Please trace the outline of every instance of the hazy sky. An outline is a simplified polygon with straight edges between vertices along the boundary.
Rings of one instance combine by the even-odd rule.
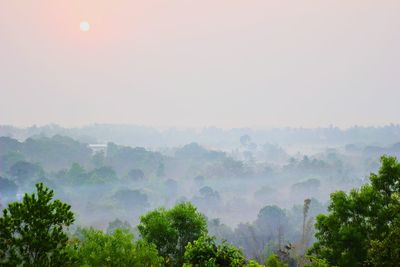
[[[297,1],[208,0],[118,1],[82,0],[78,1],[27,0],[23,1],[1,1],[0,6],[0,124],[26,125],[56,123],[66,126],[73,126],[91,123],[124,123],[157,126],[201,126],[240,127],[303,126],[308,127],[334,125],[345,127],[353,125],[378,125],[400,122],[400,1],[361,1],[345,0]],[[91,24],[91,31],[81,32],[78,25],[85,20]]]

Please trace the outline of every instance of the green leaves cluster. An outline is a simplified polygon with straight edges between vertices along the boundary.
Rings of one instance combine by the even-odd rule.
[[[162,261],[154,245],[148,243],[142,240],[136,241],[134,240],[134,236],[127,230],[117,229],[108,235],[102,231],[89,228],[91,229],[82,229],[80,233],[81,239],[79,240],[75,240],[68,250],[75,260],[75,266],[89,266],[120,267],[141,267],[160,266]]]
[[[216,239],[208,236],[203,236],[198,239],[190,243],[186,246],[186,250],[184,256],[184,267],[212,267],[225,266],[238,267],[245,266],[245,258],[240,250],[235,247],[224,242],[221,244],[216,244],[215,240]],[[254,261],[252,266],[257,266]]]
[[[317,231],[316,236],[318,240],[313,246],[310,253],[326,260],[330,265],[343,266],[397,266],[400,260],[400,165],[396,158],[383,156],[381,160],[382,165],[378,173],[370,175],[370,183],[348,193],[340,191],[332,194],[328,215],[318,215],[316,226]]]
[[[138,229],[143,239],[148,242],[155,244],[159,253],[165,260],[166,264],[175,264],[182,265],[185,248],[188,243],[198,239],[202,235],[207,233],[207,225],[205,217],[190,203],[181,203],[169,210],[162,208],[154,210],[141,217]]]
[[[32,194],[25,194],[21,202],[10,203],[8,207],[3,210],[3,215],[0,219],[0,266],[63,266],[67,265],[69,261],[69,257],[65,251],[68,239],[68,237],[63,230],[74,222],[74,215],[70,210],[70,206],[58,200],[52,200],[54,192],[40,183],[36,185],[37,192]]]
[[[266,260],[266,266],[269,267],[285,267],[289,266],[287,264],[280,261],[278,256],[275,254],[271,254]]]
[[[80,237],[69,241],[65,229],[75,221],[70,206],[58,200],[53,200],[54,192],[41,184],[36,184],[37,193],[25,194],[22,201],[9,204],[0,218],[0,266],[153,266],[171,266],[200,267],[232,266],[237,267],[248,266],[261,267],[256,261],[246,262],[245,257],[239,249],[224,242],[220,244],[207,235],[207,225],[205,217],[190,203],[181,203],[170,209],[161,208],[152,211],[141,217],[138,229],[142,239],[137,241],[128,229],[114,229],[108,233],[92,229],[82,229]],[[382,165],[378,173],[370,175],[370,183],[346,193],[341,191],[332,194],[328,215],[318,215],[316,226],[316,236],[318,240],[309,251],[309,262],[307,266],[397,266],[400,261],[400,163],[393,157],[381,157]],[[279,210],[273,208],[263,209],[257,221],[257,226],[264,230],[274,232],[272,225],[285,225],[285,219]],[[286,267],[275,254],[266,260],[266,265],[272,267]]]
[[[142,266],[146,267],[167,266],[206,266],[210,267],[225,266],[239,267],[246,266],[258,267],[263,266],[254,261],[246,262],[244,255],[239,249],[225,242],[217,244],[214,237],[207,236],[207,225],[206,218],[190,203],[181,203],[168,210],[163,208],[154,210],[141,217],[138,227],[142,239],[136,241],[128,226],[126,230],[120,228],[128,225],[119,221],[113,222],[120,227],[110,229],[108,233],[90,228],[78,230],[76,235],[69,238],[64,230],[74,222],[74,214],[70,211],[71,207],[59,200],[53,200],[54,192],[40,183],[36,185],[37,192],[32,194],[26,194],[21,202],[12,203],[3,211],[3,215],[0,219],[0,266],[102,266],[106,267],[123,266]]]

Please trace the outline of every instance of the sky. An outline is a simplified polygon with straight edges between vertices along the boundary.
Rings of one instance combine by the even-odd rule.
[[[0,123],[21,126],[39,125],[54,123],[69,127],[97,123],[134,124],[151,126],[202,127],[213,126],[226,128],[239,127],[322,127],[330,125],[349,127],[355,125],[376,126],[400,122],[400,1],[333,1],[203,0],[199,1],[181,0],[112,1],[92,0],[26,0],[22,1],[1,1],[0,6]],[[90,30],[83,33],[78,26],[83,21],[90,23]]]

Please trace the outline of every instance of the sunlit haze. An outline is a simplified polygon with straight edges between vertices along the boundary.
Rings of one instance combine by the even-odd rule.
[[[398,106],[400,79],[400,1],[233,1],[229,0],[213,1],[101,1],[97,0],[77,1],[3,1],[0,7],[0,124],[27,125],[54,123],[66,126],[73,126],[96,123],[136,124],[154,126],[200,127],[207,126],[230,127],[271,127],[275,126],[312,127],[335,125],[342,127],[357,125],[384,125],[390,123],[400,123],[400,110]]]
[[[225,267],[295,267],[400,266],[400,0],[55,0],[11,0],[0,3],[0,266],[129,266],[186,267],[202,266]]]
[[[90,29],[90,24],[86,21],[82,21],[80,24],[80,30],[84,32],[89,31]]]

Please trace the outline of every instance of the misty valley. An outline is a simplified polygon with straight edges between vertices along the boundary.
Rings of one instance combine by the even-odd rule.
[[[349,0],[344,1],[268,0],[243,1],[221,0],[184,1],[180,0],[71,0],[0,1],[0,267],[400,267],[400,0],[369,1]]]
[[[276,129],[268,131],[245,129],[220,130],[216,128],[199,131],[171,129],[163,131],[144,127],[100,125],[83,128],[67,128],[51,125],[43,127],[20,128],[0,126],[0,203],[4,213],[0,221],[0,265],[54,266],[58,264],[72,266],[262,266],[361,266],[368,261],[371,266],[395,266],[391,265],[373,265],[376,259],[392,261],[398,251],[384,250],[386,239],[399,234],[399,201],[400,165],[395,158],[400,156],[400,144],[393,142],[400,135],[400,126],[377,128],[351,128],[345,131],[334,128],[316,129]],[[43,253],[24,237],[45,242],[65,236],[52,245],[54,250],[61,245],[59,251]],[[63,212],[66,217],[62,220],[40,218]],[[298,135],[296,142],[289,142],[291,135]],[[11,240],[16,241],[13,247],[6,244]],[[334,249],[331,238],[337,238]],[[47,235],[40,233],[47,226]],[[369,233],[369,238],[362,237],[362,233]],[[376,251],[386,251],[385,257]],[[356,249],[348,240],[358,244]],[[25,242],[24,249],[16,247]],[[364,220],[361,225],[356,224],[357,220]],[[24,207],[29,211],[24,218]],[[34,254],[24,255],[29,249]],[[356,139],[364,142],[351,143]],[[19,220],[22,225],[15,225]]]

